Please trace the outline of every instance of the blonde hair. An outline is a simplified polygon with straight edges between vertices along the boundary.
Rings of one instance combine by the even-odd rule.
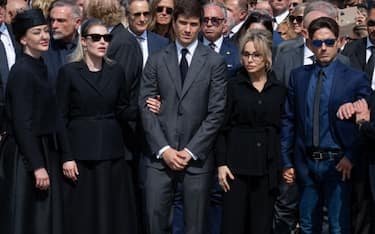
[[[43,12],[44,16],[47,18],[49,15],[49,10],[50,6],[54,0],[33,0],[32,4],[32,8],[40,8]]]
[[[88,19],[89,18],[96,18],[101,20],[106,26],[112,27],[122,22],[125,16],[125,10],[118,0],[90,0],[88,4],[87,3],[87,8],[86,10]]]
[[[240,44],[239,42],[240,48],[239,46],[241,54],[243,53],[245,47],[248,42],[253,42],[256,51],[266,58],[266,69],[267,71],[271,68],[272,64],[272,44],[273,38],[272,33],[267,30],[261,29],[254,29],[250,31],[249,31],[240,38]]]

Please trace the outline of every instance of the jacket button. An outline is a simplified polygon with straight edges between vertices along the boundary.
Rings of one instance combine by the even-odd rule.
[[[256,145],[258,146],[256,147],[261,147],[262,144],[259,142],[258,141]]]
[[[258,100],[258,104],[262,104],[262,100]]]

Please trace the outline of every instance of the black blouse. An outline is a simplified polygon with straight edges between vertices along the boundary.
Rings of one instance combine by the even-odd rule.
[[[253,86],[245,69],[241,68],[236,77],[228,82],[227,94],[227,106],[224,124],[218,137],[217,146],[217,165],[228,165],[232,172],[238,174],[259,176],[271,173],[270,164],[274,164],[272,171],[276,168],[276,161],[278,160],[280,152],[280,138],[279,134],[280,128],[280,117],[287,90],[282,83],[277,80],[272,72],[268,73],[268,78],[262,91],[260,92]]]

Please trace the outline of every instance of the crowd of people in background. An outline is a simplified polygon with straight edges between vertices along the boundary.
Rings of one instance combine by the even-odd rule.
[[[298,234],[371,234],[375,232],[375,116],[375,1],[361,0],[0,0],[0,232],[6,234],[185,234]]]

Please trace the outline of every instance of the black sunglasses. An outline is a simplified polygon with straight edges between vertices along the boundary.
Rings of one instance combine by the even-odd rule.
[[[334,45],[336,41],[336,39],[326,39],[324,40],[312,40],[311,42],[314,47],[320,47],[324,44],[323,43],[328,47],[330,47],[334,46]]]
[[[143,15],[145,17],[149,17],[150,16],[150,12],[148,11],[144,12],[139,12],[131,13],[131,15],[136,18],[142,17],[140,16]]]
[[[158,6],[156,9],[157,12],[159,13],[164,12],[164,8],[166,13],[166,14],[171,15],[173,12],[173,8],[169,7]]]
[[[297,16],[289,15],[289,19],[290,23],[293,23],[295,19],[296,21],[296,22],[300,24],[300,22],[301,24],[303,20],[303,16]]]
[[[220,25],[220,23],[225,19],[221,18],[215,17],[208,18],[210,17],[205,17],[203,18],[203,22],[206,26],[211,20],[211,24],[216,27]]]
[[[112,39],[113,35],[111,34],[87,34],[83,36],[86,38],[92,38],[90,39],[94,42],[98,42],[103,38],[105,42],[110,42]]]
[[[296,7],[300,4],[296,2],[292,2],[294,3],[290,3],[289,6],[290,7],[291,6],[295,8]]]
[[[367,22],[367,26],[371,27],[375,26],[375,20],[368,20]]]

